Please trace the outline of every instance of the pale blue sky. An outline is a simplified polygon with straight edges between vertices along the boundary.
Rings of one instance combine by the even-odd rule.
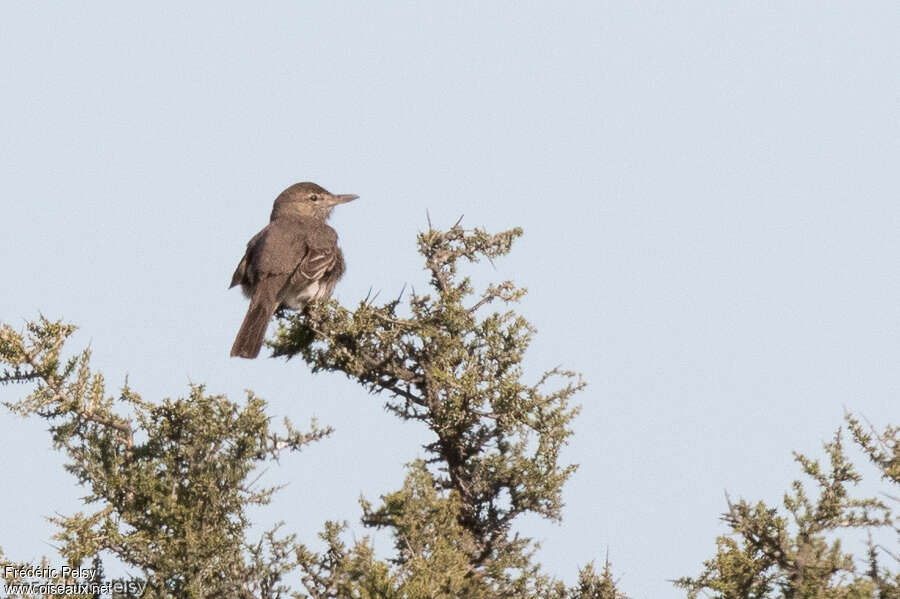
[[[525,236],[509,258],[477,270],[479,280],[513,278],[531,290],[519,308],[540,330],[526,361],[530,377],[557,363],[583,372],[590,385],[577,399],[584,407],[565,457],[582,465],[566,489],[563,525],[526,520],[520,530],[541,540],[545,569],[572,583],[578,564],[609,555],[624,590],[639,599],[679,597],[667,579],[696,573],[713,551],[725,494],[776,501],[796,474],[790,451],[814,453],[840,423],[844,406],[879,424],[897,423],[900,382],[900,201],[900,3],[809,2],[373,3],[154,3],[4,3],[0,9],[0,193],[4,234],[0,246],[6,277],[0,297],[0,319],[17,325],[41,312],[81,326],[72,349],[88,343],[113,389],[125,378],[147,398],[183,395],[190,380],[237,399],[250,387],[270,402],[271,414],[303,422],[313,415],[338,429],[332,438],[270,470],[271,481],[293,481],[261,518],[279,520],[310,542],[325,519],[359,520],[358,494],[372,498],[396,488],[428,434],[385,413],[380,402],[337,374],[312,376],[302,362],[232,360],[227,353],[246,306],[240,292],[225,289],[247,239],[265,224],[273,197],[293,181],[310,180],[362,199],[338,209],[331,223],[339,230],[349,269],[335,296],[350,306],[375,287],[387,298],[407,283],[425,286],[413,239],[429,211],[435,223],[524,228]],[[50,551],[48,514],[76,511],[82,490],[62,470],[42,424],[0,413],[6,492],[0,495],[0,544],[11,558],[33,561]],[[25,389],[2,388],[0,398],[12,399]]]

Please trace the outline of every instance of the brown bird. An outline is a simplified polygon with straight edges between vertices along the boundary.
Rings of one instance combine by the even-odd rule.
[[[334,206],[354,200],[357,195],[334,195],[315,183],[305,182],[292,185],[282,192],[274,202],[269,224],[248,242],[246,252],[235,270],[230,287],[240,284],[245,295],[250,298],[250,305],[233,345],[230,355],[253,359],[259,354],[270,318],[278,307],[302,310],[308,302],[329,298],[337,282],[346,270],[343,255],[337,244],[337,233],[326,222]]]

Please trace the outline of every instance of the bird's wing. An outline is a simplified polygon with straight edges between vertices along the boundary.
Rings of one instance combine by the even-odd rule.
[[[248,246],[249,268],[258,277],[298,273],[308,280],[318,280],[327,272],[334,268],[339,259],[339,251],[337,245],[337,235],[333,229],[326,224],[312,220],[304,221],[297,220],[285,221],[278,219],[269,224]]]
[[[248,261],[251,257],[253,249],[255,248],[259,240],[266,233],[266,228],[265,228],[251,238],[247,245],[247,248],[234,272],[229,288],[233,288],[235,286],[249,281],[247,279],[247,269]]]
[[[265,235],[267,227],[252,237],[247,243],[247,247],[240,261],[231,276],[231,285],[228,286],[229,290],[236,285],[240,285],[243,283],[253,283],[252,279],[257,277],[247,277],[253,273],[247,273],[247,263],[252,259],[254,250],[255,250],[260,239]]]
[[[275,220],[265,227],[248,245],[247,255],[248,259],[248,266],[258,277],[290,274],[294,271],[303,259],[307,252],[307,236],[302,228],[279,220]]]
[[[245,253],[234,272],[230,283],[229,288],[233,288],[237,285],[242,283],[246,275],[246,264],[247,262]]]
[[[333,270],[339,258],[340,251],[337,246],[337,233],[329,226],[321,222],[307,229],[307,250],[297,269],[302,276],[310,280],[318,281],[328,272]]]

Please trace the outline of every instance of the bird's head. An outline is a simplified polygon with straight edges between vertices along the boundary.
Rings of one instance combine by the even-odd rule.
[[[281,217],[297,216],[318,218],[324,220],[328,218],[334,206],[357,199],[358,195],[346,194],[342,195],[332,194],[317,184],[309,182],[301,182],[293,185],[284,190],[275,200],[271,216],[271,220]]]

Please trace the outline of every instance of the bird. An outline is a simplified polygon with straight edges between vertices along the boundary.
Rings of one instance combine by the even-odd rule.
[[[278,308],[301,310],[310,302],[328,299],[346,267],[336,231],[326,223],[334,207],[358,199],[357,195],[349,194],[337,195],[312,182],[301,182],[290,186],[278,195],[274,202],[269,224],[251,238],[231,280],[230,288],[240,285],[250,303],[231,350],[231,356],[253,359],[258,356],[269,321]]]

